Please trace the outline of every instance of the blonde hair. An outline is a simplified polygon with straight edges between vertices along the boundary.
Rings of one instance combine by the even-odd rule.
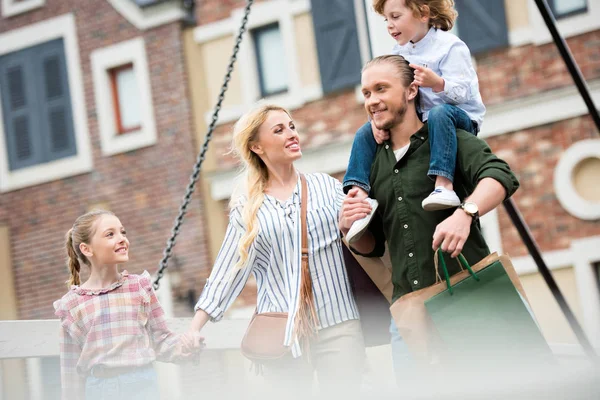
[[[362,71],[363,72],[372,66],[382,64],[392,64],[397,70],[400,76],[405,87],[409,87],[414,80],[414,74],[415,70],[410,66],[408,61],[401,55],[396,55],[391,54],[379,56],[374,58],[369,61],[363,66]]]
[[[458,15],[454,7],[454,0],[404,0],[406,7],[412,9],[414,17],[422,17],[428,10],[429,18],[429,26],[440,29],[444,31],[448,31],[452,29]],[[388,0],[373,0],[373,7],[376,12],[381,15],[384,15],[384,6]]]
[[[80,262],[83,262],[86,266],[91,266],[90,262],[85,255],[83,255],[79,247],[81,243],[90,243],[92,237],[94,233],[94,224],[99,217],[106,215],[114,215],[112,212],[104,210],[93,210],[77,218],[72,227],[66,234],[66,249],[68,257],[68,267],[70,274],[70,278],[66,282],[67,286],[80,285]]]
[[[257,141],[258,131],[271,111],[282,111],[291,116],[289,111],[278,105],[263,103],[259,103],[256,107],[244,114],[236,123],[234,127],[231,152],[242,162],[242,169],[241,174],[245,179],[243,193],[245,199],[241,213],[243,222],[246,229],[238,245],[238,250],[240,258],[231,274],[233,275],[244,266],[248,258],[249,249],[258,233],[259,225],[256,218],[258,211],[264,200],[264,194],[269,176],[267,167],[259,156],[251,150],[252,145]],[[240,204],[240,196],[232,196],[230,206],[232,208]]]

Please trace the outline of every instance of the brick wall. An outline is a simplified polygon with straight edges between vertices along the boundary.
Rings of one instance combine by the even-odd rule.
[[[124,266],[131,272],[139,272],[145,269],[155,272],[183,195],[195,158],[186,72],[184,68],[180,24],[173,23],[145,31],[139,31],[104,1],[47,0],[43,8],[7,19],[0,19],[0,33],[49,18],[71,12],[75,15],[89,129],[93,151],[93,172],[12,192],[0,194],[0,223],[10,226],[15,276],[15,284],[19,301],[19,317],[25,319],[53,317],[52,302],[66,292],[63,283],[67,278],[63,237],[76,217],[93,205],[105,205],[117,214],[127,229],[131,244],[131,261]],[[92,50],[143,35],[146,44],[158,138],[157,144],[143,149],[108,157],[101,154],[90,61],[90,54]],[[203,226],[201,196],[198,189],[195,194],[174,252],[181,266],[185,291],[192,286],[200,290],[208,271],[207,246]],[[189,309],[180,307],[181,313],[189,313]]]
[[[562,87],[573,86],[573,82],[553,42],[539,46],[529,45],[490,52],[477,56],[477,70],[482,98],[487,106],[498,104],[510,100]],[[569,38],[567,43],[585,79],[589,81],[600,78],[600,29],[592,32]]]
[[[197,20],[199,25],[207,24],[213,22],[223,19],[229,18],[232,10],[244,8],[246,4],[246,0],[196,0],[196,12]],[[262,2],[267,0],[254,0],[254,4]]]
[[[494,152],[510,164],[520,181],[521,185],[514,198],[533,235],[542,251],[564,249],[570,247],[570,240],[600,235],[600,224],[596,221],[585,221],[572,216],[563,209],[556,197],[553,178],[555,168],[564,151],[576,142],[586,139],[598,137],[596,129],[590,117],[586,116],[563,121],[488,139],[489,144]],[[516,230],[502,207],[499,207],[499,219],[503,242],[503,248],[513,256],[526,255],[526,250]]]

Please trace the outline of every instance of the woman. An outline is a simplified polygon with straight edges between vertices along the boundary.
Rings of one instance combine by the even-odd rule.
[[[229,223],[225,238],[211,274],[196,306],[196,313],[192,323],[192,330],[201,330],[208,320],[218,321],[242,290],[250,274],[254,274],[257,282],[257,313],[274,312],[288,312],[284,345],[291,347],[291,352],[282,359],[264,364],[264,375],[271,385],[293,385],[294,394],[308,387],[314,370],[317,374],[321,389],[343,389],[356,392],[360,387],[364,364],[365,352],[358,311],[353,295],[344,263],[341,238],[338,228],[338,215],[344,196],[340,182],[325,174],[305,174],[308,189],[307,224],[310,273],[317,334],[311,337],[308,346],[300,346],[295,325],[308,322],[300,321],[306,313],[298,313],[301,304],[301,228],[300,219],[301,179],[293,163],[302,156],[299,137],[289,111],[274,105],[259,105],[241,118],[234,127],[233,151],[243,163],[246,181],[241,195],[232,197]]]

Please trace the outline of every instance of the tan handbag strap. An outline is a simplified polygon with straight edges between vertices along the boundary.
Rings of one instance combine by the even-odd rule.
[[[307,225],[306,221],[307,215],[307,198],[308,192],[306,180],[304,174],[300,174],[301,184],[302,185],[301,192],[302,190],[301,197],[301,242],[302,260],[306,259],[306,262],[308,262],[308,254],[307,231]]]
[[[308,189],[305,176],[300,173],[301,185],[301,249],[302,255],[300,289],[300,296],[298,310],[296,317],[294,330],[299,340],[308,339],[316,333],[316,328],[318,324],[318,319],[314,305],[314,299],[312,287],[312,282],[308,260],[307,215]]]

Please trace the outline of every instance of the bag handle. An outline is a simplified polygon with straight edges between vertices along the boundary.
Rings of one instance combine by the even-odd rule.
[[[302,259],[308,266],[308,254],[307,231],[307,225],[306,221],[307,217],[307,198],[308,190],[306,180],[304,174],[300,173],[301,185],[302,185],[301,194],[301,243]]]
[[[442,248],[438,248],[435,252],[434,257],[434,261],[436,276],[436,283],[443,281],[439,272],[439,265],[441,265],[444,275],[446,281],[447,287],[451,295],[453,294],[453,288],[450,282],[450,278],[443,254]],[[474,272],[462,253],[460,253],[456,260],[458,263],[461,270],[463,270],[466,268],[476,281],[480,280],[479,276]]]
[[[297,338],[301,340],[310,338],[317,332],[318,320],[314,304],[314,299],[311,276],[309,267],[307,231],[307,215],[308,189],[306,179],[304,174],[300,174],[301,186],[301,255],[301,267],[300,296],[297,315],[296,314],[294,331]],[[309,342],[305,341],[306,345]]]

